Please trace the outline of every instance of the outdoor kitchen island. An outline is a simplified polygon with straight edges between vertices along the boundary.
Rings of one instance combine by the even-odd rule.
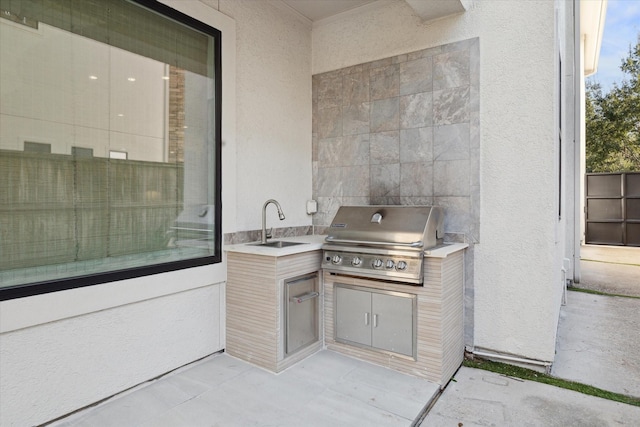
[[[464,356],[463,323],[464,251],[468,244],[452,243],[426,252],[424,258],[424,284],[414,286],[382,280],[323,272],[324,306],[324,339],[326,348],[404,373],[428,379],[444,388],[461,364]],[[399,347],[396,351],[381,348],[387,341],[382,340],[382,344],[375,345],[376,330],[384,321],[385,309],[371,308],[372,317],[381,312],[379,321],[372,319],[372,346],[361,342],[351,343],[334,330],[338,324],[335,306],[338,299],[335,293],[343,290],[365,292],[370,291],[373,298],[401,298],[394,305],[402,309],[394,317],[405,317],[404,324],[396,325],[397,331],[391,332],[391,343]],[[407,353],[402,350],[407,346],[396,341],[407,329],[411,330],[411,350]],[[412,306],[402,302],[410,298],[415,301]]]
[[[419,285],[409,285],[386,280],[370,279],[321,271],[323,236],[316,235],[282,239],[307,243],[283,248],[271,248],[245,244],[231,245],[225,248],[228,260],[226,350],[229,354],[277,373],[321,349],[325,348],[395,370],[427,379],[444,387],[463,360],[463,308],[464,254],[467,244],[458,243],[444,244],[424,252],[424,282]],[[402,319],[400,328],[409,328],[411,335],[409,349],[405,354],[360,343],[350,343],[335,337],[335,292],[337,287],[365,293],[386,294],[399,298],[401,312],[393,314],[392,317]],[[285,283],[288,278],[304,277],[312,272],[320,272],[318,293],[319,311],[318,315],[319,339],[304,346],[290,355],[286,355],[286,322],[284,308],[290,298],[285,298]]]

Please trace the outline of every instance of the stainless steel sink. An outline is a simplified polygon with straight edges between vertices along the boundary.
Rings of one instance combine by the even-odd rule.
[[[269,241],[271,242],[263,243],[258,243],[250,244],[254,246],[268,247],[277,248],[281,248],[298,245],[307,244],[307,243],[300,242],[280,241]]]

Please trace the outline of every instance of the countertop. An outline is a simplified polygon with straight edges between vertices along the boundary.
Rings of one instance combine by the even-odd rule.
[[[425,257],[441,258],[445,258],[449,255],[456,252],[464,249],[470,246],[466,243],[446,243],[441,246],[428,250],[424,250]]]
[[[320,250],[325,242],[326,235],[307,235],[305,236],[274,238],[268,241],[281,241],[300,242],[304,244],[279,248],[258,246],[253,245],[260,242],[251,242],[224,246],[224,251],[277,257],[296,254],[316,250]],[[469,247],[467,243],[446,243],[439,247],[425,251],[425,257],[444,258],[451,254]]]
[[[260,242],[253,242],[230,245],[226,245],[223,249],[228,252],[233,252],[269,256],[277,257],[296,254],[316,250],[320,250],[324,242],[326,235],[305,235],[307,236],[286,237],[269,239],[268,242],[275,241],[298,242],[304,243],[299,245],[278,248],[259,246],[253,245]]]

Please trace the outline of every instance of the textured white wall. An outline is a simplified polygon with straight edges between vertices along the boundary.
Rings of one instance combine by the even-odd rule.
[[[267,211],[267,227],[282,227],[311,225],[311,217],[306,214],[306,201],[312,196],[311,146],[311,28],[291,14],[265,1],[219,0],[219,7],[221,12],[233,18],[237,24],[237,101],[238,105],[237,148],[237,231],[253,230],[261,228],[261,209],[267,199],[273,198],[279,201],[286,216],[285,221],[279,221],[272,205]]]
[[[126,389],[209,354],[222,347],[223,335],[218,325],[223,324],[221,306],[224,300],[223,285],[206,287],[57,321],[0,335],[0,371],[2,375],[0,425],[7,426],[37,425],[65,414]]]
[[[480,242],[475,248],[475,323],[475,346],[551,362],[554,356],[560,276],[558,259],[562,257],[557,242],[557,182],[554,96],[555,74],[554,1],[504,2],[471,2],[466,13],[424,24],[404,1],[388,1],[360,15],[352,14],[318,23],[313,27],[313,75],[318,73],[479,36],[480,46],[481,207],[480,220]]]

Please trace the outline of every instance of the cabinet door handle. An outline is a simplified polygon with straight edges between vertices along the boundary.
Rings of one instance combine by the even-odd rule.
[[[369,318],[370,314],[371,313],[365,312],[364,321],[365,325],[369,325]]]
[[[378,316],[379,315],[375,314],[373,316],[373,326],[375,329],[378,325]]]
[[[319,296],[319,292],[311,292],[306,294],[298,296],[290,297],[289,301],[291,302],[300,303],[315,298]]]

